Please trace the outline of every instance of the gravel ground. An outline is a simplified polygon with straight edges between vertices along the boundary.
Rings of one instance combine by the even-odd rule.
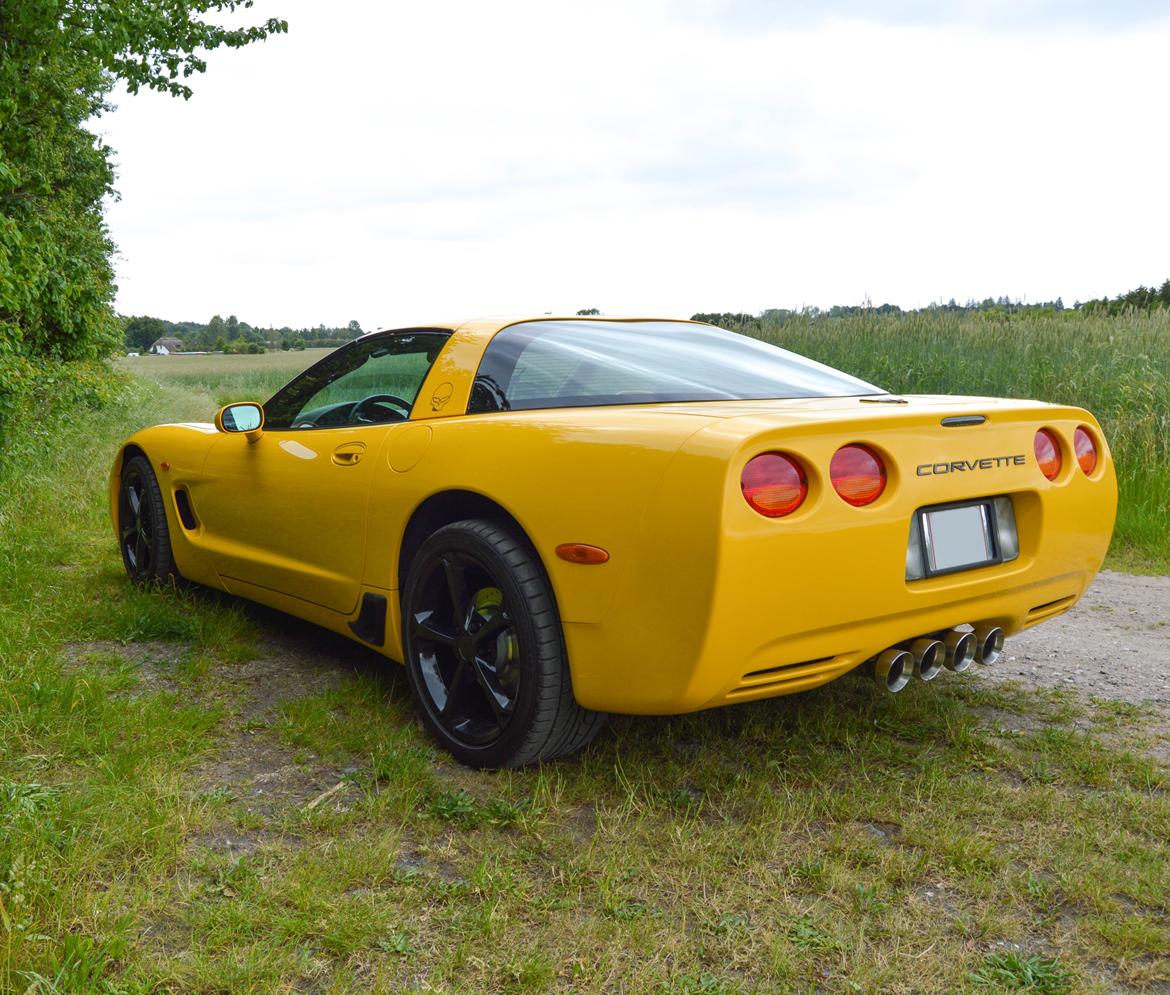
[[[1084,694],[1136,703],[1151,703],[1170,714],[1170,577],[1133,575],[1103,571],[1080,602],[1071,611],[1007,640],[1003,661],[993,667],[978,668],[978,672],[991,680],[1012,680],[1034,685],[1076,689]]]

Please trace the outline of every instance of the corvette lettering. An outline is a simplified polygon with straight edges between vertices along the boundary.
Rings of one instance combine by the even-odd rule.
[[[1026,465],[1026,456],[1022,454],[1015,455],[990,457],[974,460],[931,463],[917,465],[917,475],[921,476],[938,475],[960,472],[991,469],[996,467],[1016,465]]]

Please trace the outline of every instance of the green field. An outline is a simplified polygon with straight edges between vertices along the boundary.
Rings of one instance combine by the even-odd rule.
[[[214,407],[241,400],[265,401],[278,389],[300,372],[330,353],[329,349],[307,349],[298,351],[283,351],[252,355],[144,356],[119,358],[115,364],[118,369],[144,379],[206,393]],[[214,413],[214,409],[201,415],[200,420],[208,421]]]
[[[470,773],[435,752],[417,725],[395,664],[283,616],[203,591],[133,590],[124,580],[105,509],[105,474],[119,440],[134,427],[161,420],[205,419],[222,400],[264,396],[310,356],[306,354],[124,361],[136,374],[115,404],[19,428],[0,495],[0,992],[65,995],[308,992],[1064,992],[1163,991],[1170,982],[1170,771],[1150,754],[1161,734],[1143,708],[986,685],[951,675],[888,697],[857,676],[810,694],[673,719],[617,719],[580,758],[521,773]],[[931,345],[880,326],[852,328],[851,363],[827,354],[846,339],[788,327],[783,340],[899,390],[927,385],[896,380],[900,356],[917,358],[901,375],[925,376]],[[1085,392],[1101,388],[1118,360],[1104,354]]]

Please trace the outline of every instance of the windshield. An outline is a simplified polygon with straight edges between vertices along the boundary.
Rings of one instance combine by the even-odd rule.
[[[886,393],[880,388],[770,344],[712,326],[682,322],[535,321],[503,328],[488,345],[475,378],[468,413],[565,407],[692,401],[851,396]]]

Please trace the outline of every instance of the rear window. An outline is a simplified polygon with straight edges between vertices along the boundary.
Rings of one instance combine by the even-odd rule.
[[[710,326],[680,322],[537,321],[518,324],[501,330],[488,345],[474,382],[468,412],[692,401],[851,396],[886,393],[880,388],[765,342]]]

